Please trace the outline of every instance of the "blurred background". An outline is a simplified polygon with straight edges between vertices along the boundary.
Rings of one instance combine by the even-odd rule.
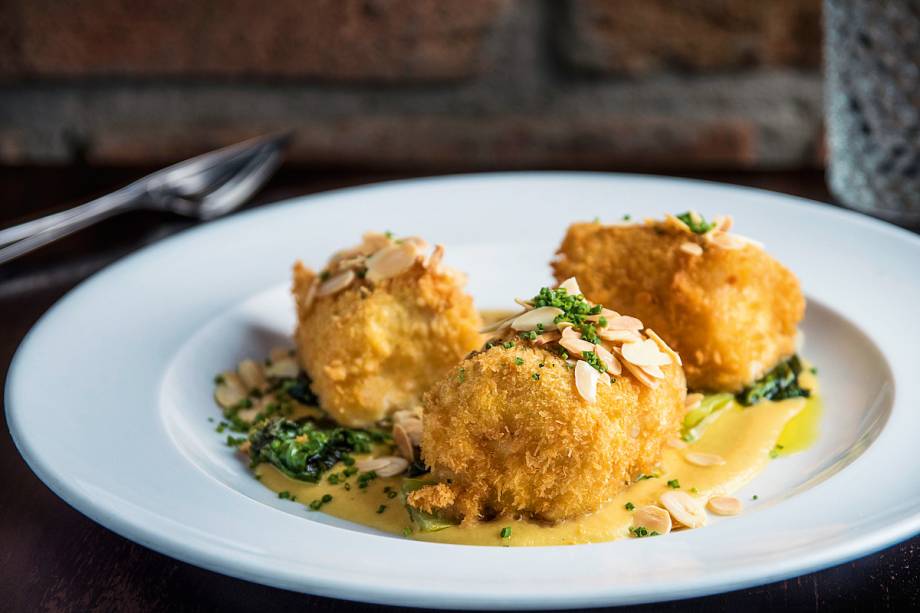
[[[576,168],[661,171],[814,169],[823,166],[820,0],[310,0],[146,0],[0,0],[0,165],[117,166],[163,164],[260,133],[292,127],[297,133],[289,161],[307,168],[414,170],[429,172],[519,168]]]

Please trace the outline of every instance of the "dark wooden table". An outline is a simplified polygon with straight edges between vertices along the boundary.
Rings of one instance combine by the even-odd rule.
[[[0,443],[0,611],[244,611],[327,610],[368,611],[388,608],[295,594],[222,576],[172,559],[125,540],[77,513],[56,497],[31,473],[14,447],[4,425]],[[0,269],[0,375],[4,379],[15,349],[32,324],[61,296],[96,270],[132,251],[194,224],[166,214],[137,213],[111,220]],[[803,610],[920,611],[920,536],[877,553],[824,571],[752,589],[696,599],[639,607],[634,610],[747,611]],[[39,213],[61,204],[108,191],[143,173],[145,169],[69,169],[0,168],[0,227],[20,216]],[[253,206],[287,197],[408,175],[283,170],[259,196]],[[831,202],[820,172],[792,173],[708,174],[696,177],[755,186]]]

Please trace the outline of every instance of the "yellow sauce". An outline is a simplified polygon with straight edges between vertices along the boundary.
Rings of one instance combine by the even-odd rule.
[[[636,482],[593,514],[551,526],[525,520],[500,519],[471,526],[458,526],[435,532],[413,532],[411,538],[424,541],[472,545],[527,546],[573,544],[608,541],[629,536],[632,514],[624,508],[628,501],[637,507],[657,502],[660,495],[669,489],[667,481],[677,479],[682,490],[704,502],[712,495],[732,493],[745,485],[770,461],[771,453],[778,443],[784,445],[783,453],[789,453],[813,440],[820,411],[820,401],[814,393],[811,399],[796,398],[777,402],[762,402],[745,410],[735,403],[720,412],[698,440],[685,449],[668,449],[663,457],[658,477]],[[413,528],[399,495],[391,499],[384,491],[387,486],[398,493],[402,480],[401,476],[371,481],[366,489],[358,488],[355,477],[349,479],[352,488],[347,492],[341,485],[310,484],[290,479],[271,465],[263,464],[255,470],[264,485],[277,492],[286,491],[295,496],[297,501],[306,505],[326,494],[333,496],[333,500],[322,507],[322,512],[391,533],[404,534]],[[683,456],[690,450],[719,454],[726,461],[722,466],[701,467],[688,463]],[[512,527],[511,537],[503,539],[499,535],[503,527]]]

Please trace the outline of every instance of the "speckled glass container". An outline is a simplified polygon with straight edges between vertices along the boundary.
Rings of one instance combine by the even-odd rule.
[[[834,194],[843,205],[904,225],[920,226],[920,0],[824,0],[825,33],[826,103],[829,155],[829,183]]]

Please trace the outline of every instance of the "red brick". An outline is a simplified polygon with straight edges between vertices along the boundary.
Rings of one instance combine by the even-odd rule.
[[[569,0],[566,33],[561,37],[563,54],[576,66],[593,72],[638,75],[669,70],[698,72],[734,69],[751,66],[778,66],[815,67],[820,62],[820,0],[772,0],[768,1],[716,0]]]
[[[474,118],[428,116],[420,117],[359,117],[301,125],[289,156],[293,162],[322,167],[335,166],[389,168],[470,169],[550,167],[557,168],[679,169],[744,168],[757,163],[758,131],[753,121],[737,118],[692,121],[665,116],[579,117],[529,115]],[[105,164],[166,163],[270,130],[272,126],[244,129],[179,126],[163,129],[144,124],[109,129],[89,137],[87,155],[89,162]]]
[[[196,0],[68,0],[4,0],[22,10],[21,49],[24,63],[30,74],[45,76],[242,76],[397,81],[452,80],[474,75],[482,68],[482,44],[509,0]]]

